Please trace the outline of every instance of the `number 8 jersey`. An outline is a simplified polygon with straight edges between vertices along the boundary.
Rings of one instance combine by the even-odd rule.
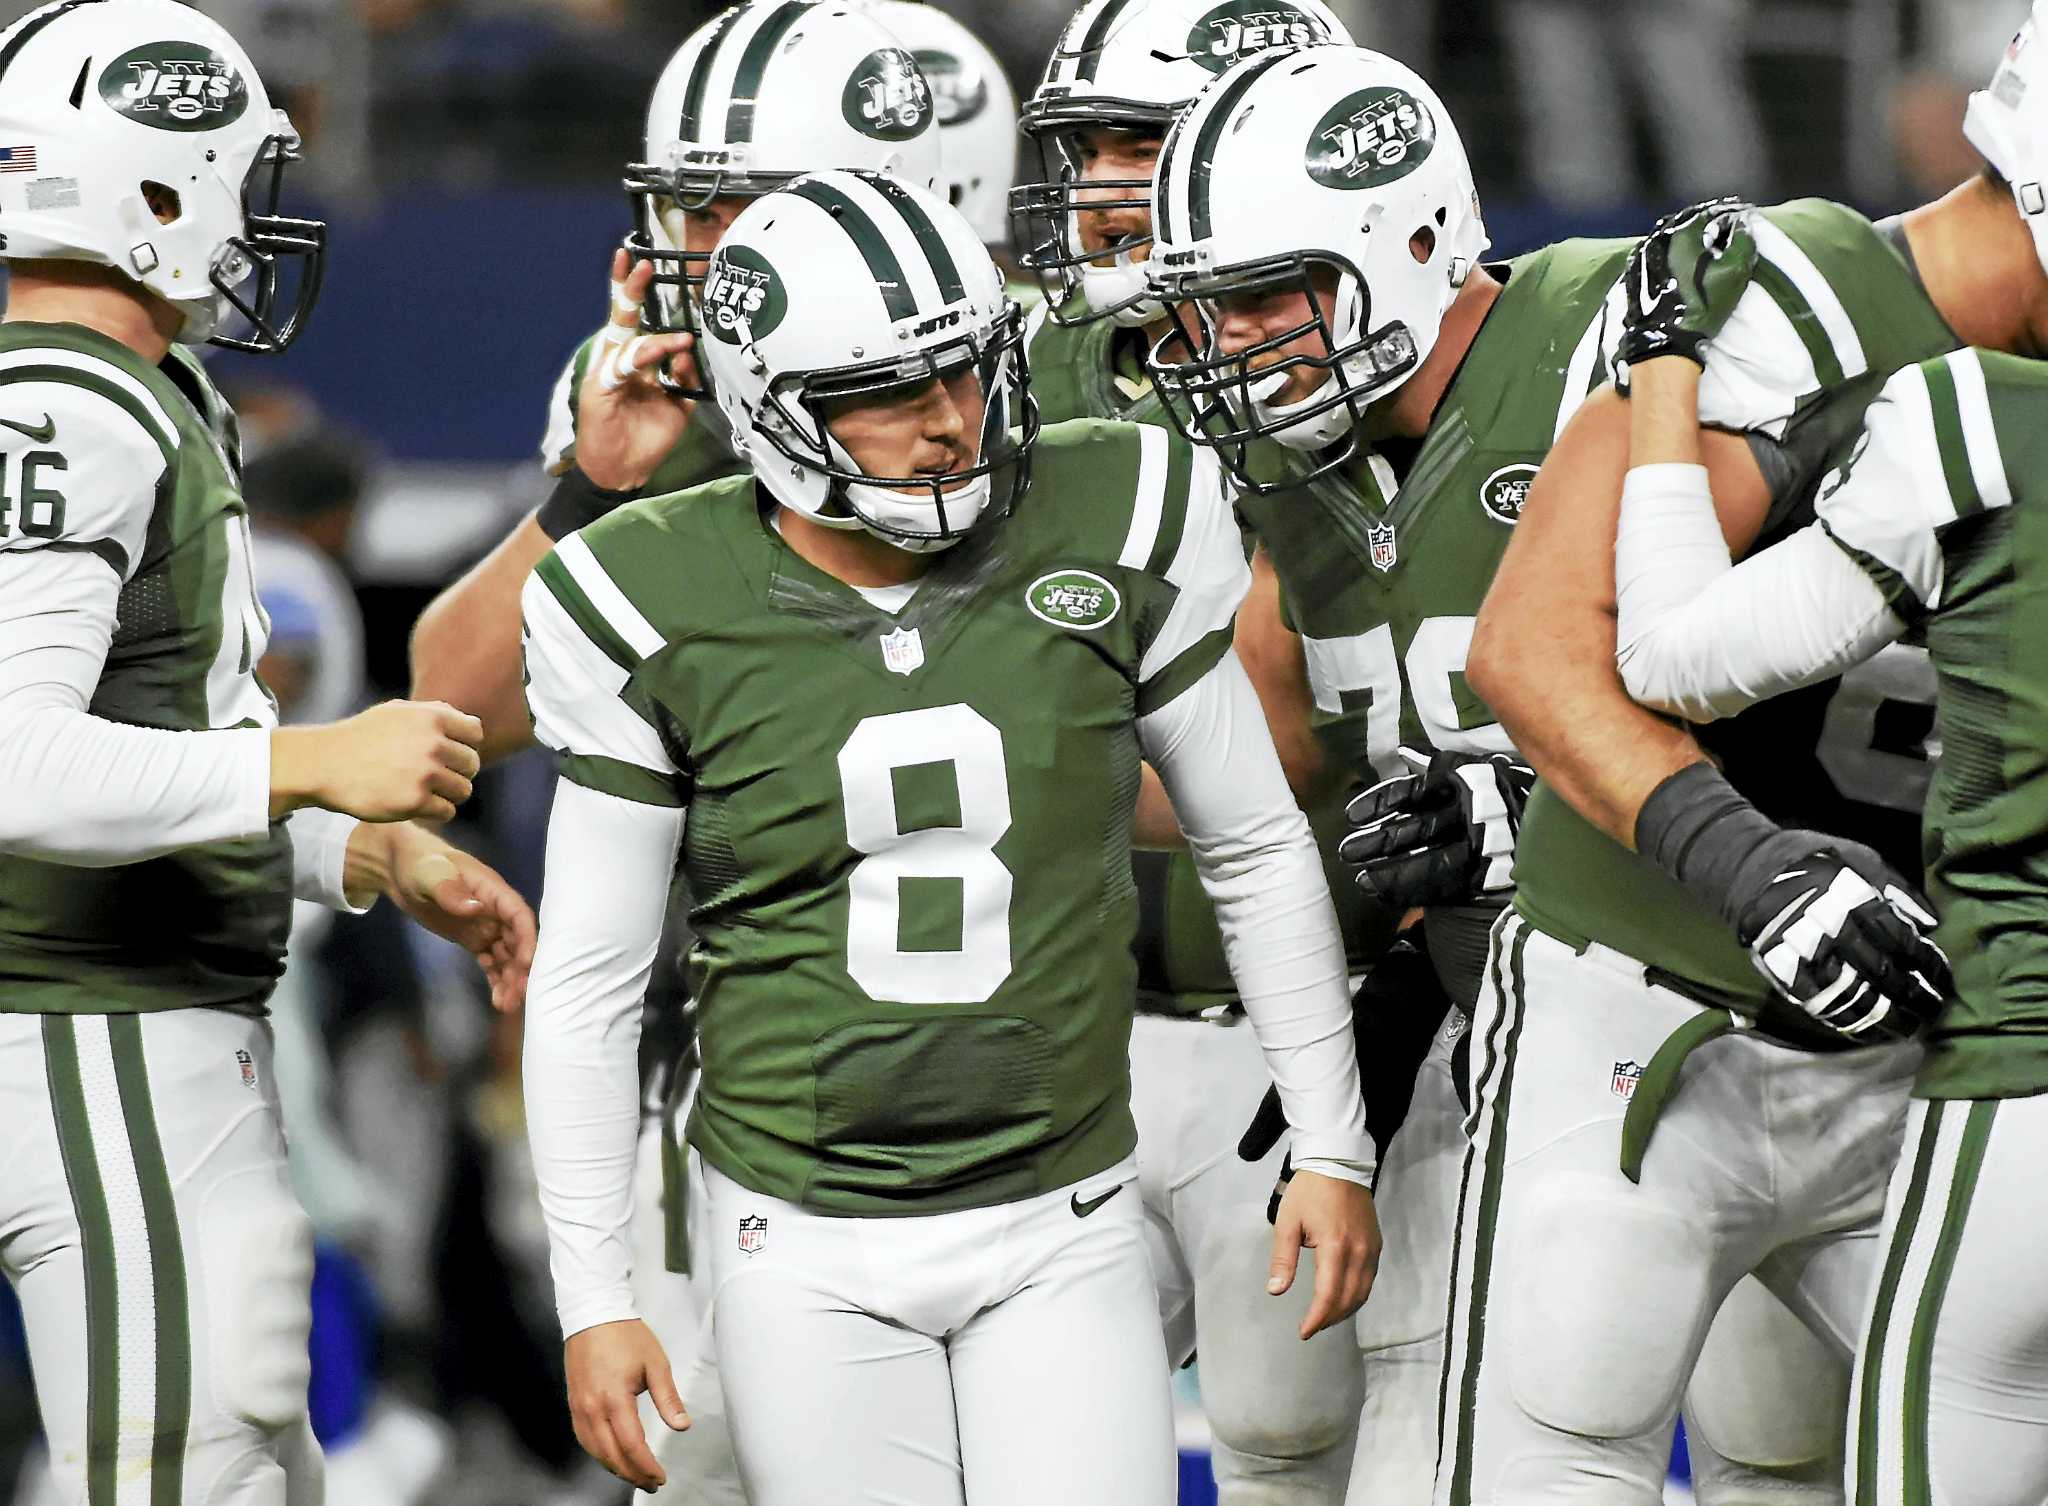
[[[539,738],[558,752],[563,777],[620,798],[687,808],[682,859],[693,899],[691,961],[705,1071],[688,1132],[704,1158],[736,1181],[772,1196],[845,1215],[928,1213],[1016,1200],[1090,1176],[1132,1152],[1126,1049],[1134,981],[1130,832],[1141,761],[1136,721],[1199,681],[1228,652],[1234,613],[1250,579],[1215,463],[1161,428],[1083,421],[1046,430],[1034,451],[1032,489],[1016,510],[945,553],[904,602],[841,584],[787,547],[749,477],[629,506],[561,544],[527,595],[528,694]]]

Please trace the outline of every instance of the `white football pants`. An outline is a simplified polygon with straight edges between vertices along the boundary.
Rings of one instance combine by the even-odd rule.
[[[1276,1298],[1265,1291],[1274,1234],[1266,1214],[1284,1156],[1285,1138],[1262,1162],[1245,1163],[1235,1149],[1271,1081],[1255,1036],[1241,1016],[1182,1019],[1140,1014],[1134,1021],[1131,1044],[1132,1106],[1138,1129],[1138,1183],[1169,1360],[1177,1367],[1199,1352],[1202,1401],[1209,1421],[1220,1506],[1337,1506],[1343,1497],[1360,1407],[1361,1369],[1357,1345],[1341,1325],[1303,1343],[1298,1332],[1314,1292],[1313,1253],[1306,1251],[1290,1292]]]
[[[920,1217],[829,1217],[752,1192],[706,1165],[706,1250],[713,1287],[714,1337],[742,1479],[753,1506],[814,1506],[824,1501],[893,1506],[1173,1506],[1177,1484],[1170,1383],[1131,1159],[1096,1177],[1019,1202]]]
[[[1997,1100],[1914,1100],[1885,1215],[1885,1248],[1857,1367],[1848,1483],[1855,1506],[2021,1506],[2048,1500],[2048,1287],[2041,1255],[2048,1205],[2048,1096]]]
[[[1651,1506],[1660,1500],[1673,1421],[1718,1310],[1743,1276],[1754,1273],[1844,1359],[1853,1351],[1868,1293],[1886,1182],[1895,1160],[1919,1048],[1895,1045],[1832,1055],[1804,1054],[1741,1031],[1701,1045],[1684,1064],[1634,1185],[1619,1170],[1622,1121],[1642,1067],[1701,1007],[1647,980],[1642,965],[1598,945],[1579,953],[1509,912],[1495,929],[1486,980],[1475,1011],[1473,1138],[1462,1177],[1438,1506],[1574,1503]],[[1787,1410],[1815,1389],[1737,1341],[1727,1359],[1751,1362],[1750,1387],[1773,1388]],[[1725,1435],[1714,1441],[1738,1458],[1754,1449]]]
[[[54,1480],[63,1499],[85,1506],[319,1506],[324,1494],[321,1461],[308,1419],[311,1229],[290,1188],[267,1021],[217,1010],[183,1009],[150,1015],[0,1015],[0,1262],[21,1299]]]

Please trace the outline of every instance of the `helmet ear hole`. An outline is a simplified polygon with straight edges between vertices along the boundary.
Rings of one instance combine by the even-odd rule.
[[[156,181],[146,180],[140,184],[140,190],[147,205],[159,223],[167,225],[175,222],[182,217],[182,201],[176,190]]]
[[[1436,230],[1428,224],[1418,228],[1410,238],[1409,249],[1417,264],[1426,265],[1432,257],[1437,244]]]

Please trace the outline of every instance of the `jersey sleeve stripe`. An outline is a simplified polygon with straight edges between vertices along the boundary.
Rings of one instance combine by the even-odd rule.
[[[600,755],[565,753],[556,755],[560,776],[591,790],[641,804],[681,809],[687,803],[674,778],[628,762]]]
[[[560,559],[559,549],[542,560],[535,570],[535,574],[585,637],[623,671],[630,674],[637,668],[642,658],[614,631],[592,604]]]
[[[1582,335],[1569,361],[1554,430],[1554,438],[1561,437],[1568,424],[1609,367],[1607,356],[1620,337],[1622,312],[1625,305],[1626,289],[1618,280]]]
[[[57,552],[87,552],[98,556],[111,566],[124,582],[129,578],[129,562],[127,550],[117,541],[110,539],[98,539],[87,541],[60,539],[40,543],[40,551]]]
[[[1151,557],[1159,534],[1166,487],[1168,437],[1163,429],[1153,424],[1138,427],[1140,455],[1136,489],[1130,526],[1117,562],[1126,569],[1144,569]]]
[[[1176,442],[1168,445],[1160,528],[1146,566],[1149,573],[1163,575],[1180,585],[1183,579],[1174,573],[1186,551],[1191,531],[1188,525],[1192,497],[1194,451],[1188,443]],[[1147,432],[1163,432],[1148,425]],[[1216,468],[1212,464],[1210,471],[1212,479]]]
[[[1202,679],[1231,650],[1234,634],[1233,626],[1227,624],[1204,635],[1140,685],[1135,696],[1135,714],[1142,717],[1167,705]]]
[[[1984,503],[1977,486],[1964,434],[1953,370],[1946,361],[1929,362],[1922,370],[1928,394],[1935,442],[1947,495],[1958,519],[1981,511]]]
[[[163,456],[164,470],[159,482],[174,471],[179,448],[174,428],[168,439],[152,420],[146,408],[124,387],[103,379],[99,373],[52,365],[8,366],[0,360],[0,387],[32,383],[52,383],[92,393],[123,412],[139,426]]]
[[[2011,505],[2012,493],[1992,411],[1980,358],[1973,349],[1950,353],[1944,360],[1953,378],[1958,409],[1970,469],[1982,506],[1990,510]]]
[[[1826,364],[1816,352],[1815,363],[1827,385],[1866,374],[1870,365],[1853,320],[1824,275],[1792,237],[1763,215],[1754,215],[1750,222],[1759,254],[1758,276],[1777,275],[1804,305],[1804,315],[1778,298],[1805,338],[1810,328],[1828,350]]]
[[[120,393],[118,400],[143,426],[165,452],[168,464],[182,444],[177,425],[146,385],[113,363],[88,353],[50,347],[20,349],[0,355],[0,379],[33,379],[65,381],[108,395]]]
[[[667,640],[644,616],[619,587],[580,535],[573,535],[557,546],[556,554],[585,597],[616,635],[628,645],[638,660],[653,656],[665,646]]]
[[[1759,261],[1754,272],[1754,282],[1767,292],[1794,332],[1813,367],[1815,389],[1838,387],[1845,379],[1842,366],[1818,321],[1794,284],[1776,267],[1766,261]]]

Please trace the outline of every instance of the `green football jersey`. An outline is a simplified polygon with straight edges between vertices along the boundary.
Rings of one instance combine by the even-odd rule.
[[[1214,462],[1162,428],[1080,421],[1042,433],[1029,494],[1012,513],[941,555],[900,610],[887,610],[803,560],[784,543],[749,479],[631,504],[566,541],[539,567],[539,579],[579,630],[575,656],[529,632],[529,695],[540,737],[561,754],[563,776],[625,799],[687,806],[682,862],[693,898],[691,963],[704,1068],[688,1139],[712,1165],[750,1188],[836,1214],[915,1214],[1015,1200],[1103,1171],[1133,1150],[1126,1049],[1134,989],[1131,823],[1141,763],[1136,720],[1193,685],[1225,656],[1248,569]]]
[[[1929,892],[1941,920],[1937,938],[1953,963],[1957,994],[1934,1023],[1917,1092],[1935,1098],[1996,1098],[2048,1092],[2048,661],[2042,653],[2048,637],[2048,512],[2048,365],[2007,355],[1965,350],[1898,372],[1871,407],[1841,470],[1830,476],[1815,510],[1823,528],[1869,572],[1901,618],[1921,631],[1937,675],[1941,756],[1926,803],[1923,844]]]
[[[1758,548],[1800,524],[1831,449],[1890,371],[1957,345],[1894,237],[1844,206],[1809,199],[1765,211],[1756,230],[1761,258],[1754,298],[1713,347],[1707,380],[1791,395],[1753,397],[1754,410],[1716,416],[1703,388],[1703,418],[1762,433],[1756,442],[1778,504]],[[1875,845],[1910,874],[1916,865],[1914,836],[1929,774],[1932,678],[1917,651],[1901,647],[1840,679],[1773,700],[1698,731],[1702,744],[1763,811],[1785,824],[1839,832]],[[1771,995],[1730,928],[1652,863],[1607,838],[1540,782],[1527,809],[1516,856],[1517,906],[1534,924],[1569,941],[1603,943],[1657,970],[1665,981],[1704,998],[1752,1010]]]
[[[744,467],[731,450],[730,431],[715,401],[698,401],[682,436],[641,490],[643,496],[678,492],[713,480],[744,473]],[[598,336],[594,334],[578,346],[557,381],[550,398],[548,420],[541,447],[544,467],[550,475],[561,475],[574,464],[580,392]]]
[[[194,357],[176,348],[161,367],[149,365],[124,345],[77,325],[0,323],[0,550],[97,554],[122,580],[111,646],[88,708],[94,716],[142,727],[192,731],[276,725],[275,708],[254,671],[267,643],[268,623],[256,593],[234,417]],[[261,1007],[281,970],[292,896],[291,850],[281,822],[260,839],[203,845],[120,867],[86,868],[11,856],[0,861],[0,1011],[124,1013],[198,1006]]]

